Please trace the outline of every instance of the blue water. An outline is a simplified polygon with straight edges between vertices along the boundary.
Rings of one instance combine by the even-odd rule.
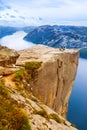
[[[76,78],[72,92],[69,102],[69,106],[67,115],[67,119],[71,122],[76,125],[76,127],[80,130],[87,130],[87,59],[84,59],[80,58],[79,60],[79,64]]]

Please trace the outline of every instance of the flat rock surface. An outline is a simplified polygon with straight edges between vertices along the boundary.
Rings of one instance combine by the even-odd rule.
[[[17,52],[21,55],[20,56],[17,61],[16,63],[17,65],[21,65],[25,63],[26,62],[34,60],[35,61],[41,61],[45,62],[45,61],[50,59],[50,57],[51,59],[54,54],[55,56],[58,55],[56,56],[63,54],[68,54],[68,53],[73,55],[74,54],[78,53],[78,50],[70,49],[62,49],[54,48],[42,45],[37,45],[33,47],[31,47],[31,48],[19,51]]]

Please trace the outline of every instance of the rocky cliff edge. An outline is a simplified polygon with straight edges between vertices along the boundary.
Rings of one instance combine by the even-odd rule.
[[[31,86],[30,90],[33,94],[47,105],[56,111],[56,112],[65,117],[67,110],[68,106],[68,102],[72,89],[76,74],[77,70],[78,63],[79,51],[77,50],[60,49],[56,49],[49,47],[41,45],[36,45],[38,46],[33,47],[30,49],[19,51],[20,56],[17,61],[16,64],[18,65],[22,65],[26,63],[27,62],[33,61],[37,61],[42,63],[40,68],[36,71],[34,76],[33,77],[33,81],[31,81],[30,86]]]
[[[11,63],[9,59],[9,64],[1,64],[0,67],[0,121],[0,129],[2,130],[6,129],[7,130],[61,130],[76,130],[76,128],[69,122],[64,118],[61,115],[65,116],[67,109],[68,100],[71,92],[74,79],[75,79],[78,62],[78,60],[79,52],[75,50],[63,50],[55,49],[40,45],[39,45],[32,48],[25,50],[19,51],[18,53],[12,50],[11,49],[12,53],[13,53],[17,55],[16,60],[16,64],[12,61]],[[10,56],[11,55],[6,54],[8,60]],[[6,57],[2,58],[5,62],[6,58]],[[53,108],[56,112],[52,111]],[[5,52],[5,49],[3,54],[2,52],[3,56]],[[46,105],[43,104],[45,103]]]

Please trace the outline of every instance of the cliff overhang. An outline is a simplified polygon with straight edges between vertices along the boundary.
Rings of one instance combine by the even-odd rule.
[[[69,97],[72,90],[73,84],[76,74],[78,63],[79,52],[78,50],[56,49],[48,47],[41,45],[39,45],[28,49],[17,52],[13,50],[9,49],[5,47],[0,47],[1,49],[1,59],[2,59],[3,56],[3,63],[2,60],[1,60],[0,69],[0,116],[0,128],[3,129],[16,130],[23,129],[36,130],[40,129],[41,130],[45,129],[50,130],[56,130],[60,129],[65,130],[76,130],[70,122],[69,122],[64,118],[66,115],[68,104]],[[11,59],[10,56],[15,58]],[[3,100],[4,98],[4,102],[2,102]]]
[[[42,62],[41,67],[36,71],[30,86],[31,86],[30,90],[33,94],[47,105],[56,111],[56,112],[65,117],[68,107],[68,102],[72,89],[76,74],[78,65],[79,54],[79,50],[69,49],[63,49],[53,48],[42,45],[38,45],[33,47],[32,48],[20,51],[19,52],[20,56],[17,61],[16,64],[19,65],[23,65],[27,62],[35,61]]]

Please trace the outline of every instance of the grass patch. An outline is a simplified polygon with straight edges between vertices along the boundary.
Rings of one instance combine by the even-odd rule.
[[[35,109],[34,114],[42,115],[41,116],[46,118],[49,119],[49,116],[47,112],[43,109],[39,111],[36,110]]]
[[[53,113],[49,114],[47,112],[43,107],[41,110],[37,111],[35,108],[34,113],[35,114],[36,114],[40,115],[45,118],[49,120],[50,119],[52,119],[59,123],[63,123],[64,125],[65,121],[65,120],[57,115],[58,114]]]
[[[0,80],[0,130],[31,130],[31,126],[30,126],[28,117],[26,113],[22,108],[18,106],[18,104],[12,101],[11,96],[5,85],[4,80]]]
[[[19,90],[23,90],[24,89],[23,80],[25,77],[25,73],[24,69],[21,69],[17,71],[14,76],[12,80],[14,81],[16,85]]]
[[[41,62],[33,61],[29,62],[26,62],[24,68],[25,66],[25,70],[26,70],[28,74],[30,74],[32,80],[34,78],[36,74],[36,70],[40,68],[41,64]]]
[[[0,98],[2,95],[5,99],[5,96],[8,100],[10,97],[10,93],[7,91],[4,80],[2,78],[0,81]]]
[[[72,127],[77,128],[75,124],[71,124]]]
[[[35,102],[38,103],[39,101],[37,98],[32,95],[30,95],[30,99]]]
[[[24,67],[25,67],[26,70],[34,70],[40,68],[41,64],[41,62],[32,61],[30,62],[26,62]]]
[[[19,89],[23,90],[24,88],[25,86],[26,88],[26,84],[30,83],[31,80],[35,77],[36,71],[35,70],[39,68],[41,66],[41,62],[37,62],[33,61],[34,62],[29,62],[25,63],[24,68],[21,69],[17,71],[16,72],[13,78],[13,80],[15,83],[18,89]],[[25,82],[26,83],[23,82],[24,80]]]
[[[17,71],[14,76],[12,80],[13,80],[18,88],[19,89],[24,89],[24,85],[23,80],[25,80],[26,84],[29,83],[30,79],[31,81],[31,74],[29,73],[24,69],[21,69]]]
[[[17,129],[15,130],[20,130],[18,129],[23,130],[31,130],[31,126],[30,126],[28,118],[24,110],[20,108],[19,109],[17,108],[13,110],[11,114],[12,115],[11,118],[11,122],[12,128],[16,129],[15,128]],[[11,127],[10,126],[10,128],[11,128]]]
[[[14,79],[13,77],[13,81],[17,82],[21,82],[23,78],[24,74],[24,69],[22,69],[18,70],[15,74]]]
[[[50,118],[55,120],[56,122],[60,123],[64,123],[66,121],[64,120],[57,115],[58,114],[52,113],[49,115]]]

